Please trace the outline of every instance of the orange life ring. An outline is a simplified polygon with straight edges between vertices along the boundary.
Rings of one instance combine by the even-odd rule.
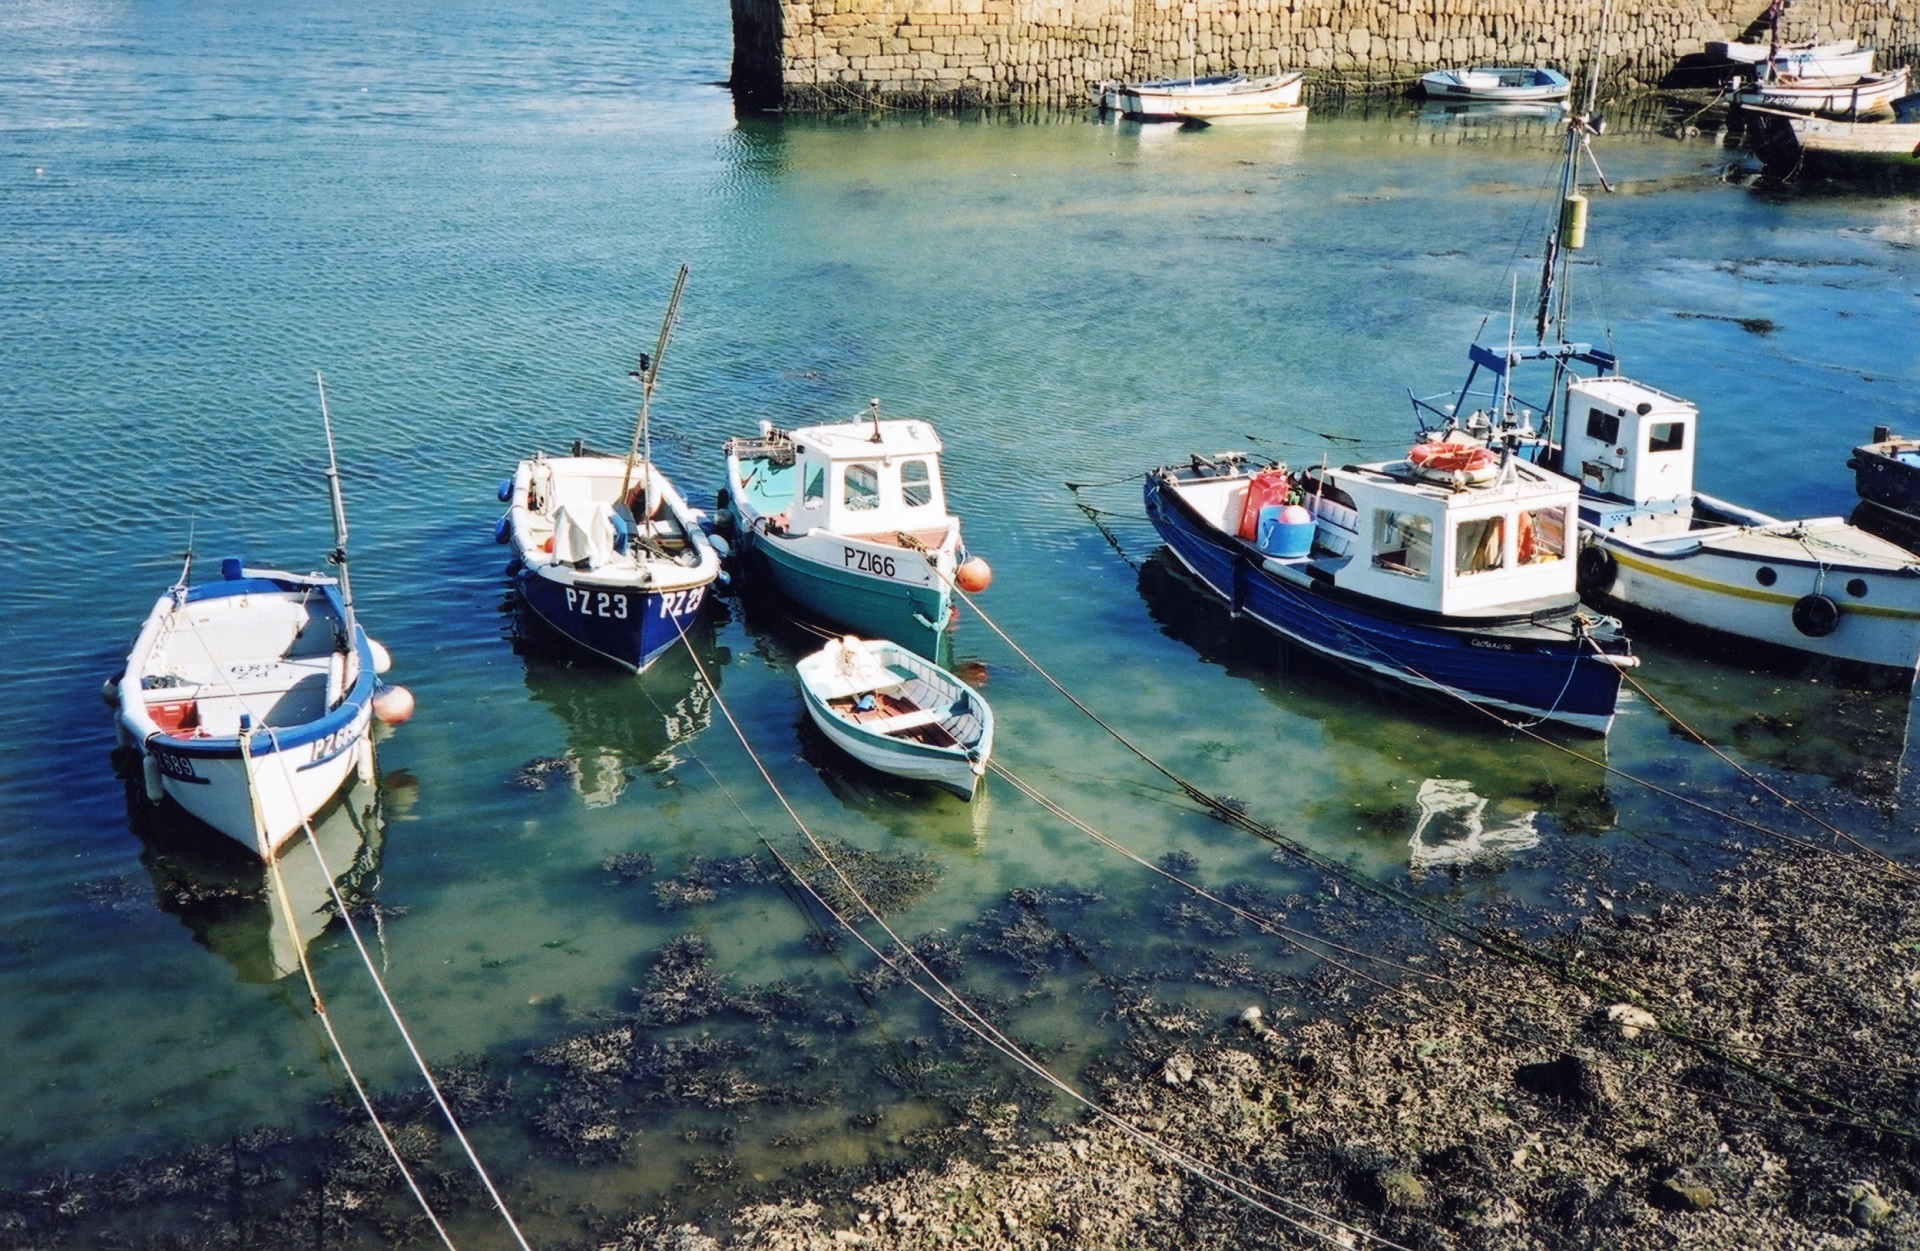
[[[1418,469],[1447,474],[1461,472],[1470,474],[1493,468],[1497,463],[1497,456],[1490,448],[1476,444],[1441,441],[1416,443],[1409,449],[1408,460]]]

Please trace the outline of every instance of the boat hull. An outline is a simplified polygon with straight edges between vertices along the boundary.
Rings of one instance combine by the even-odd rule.
[[[1889,111],[1894,100],[1908,94],[1910,71],[1904,67],[1896,71],[1863,76],[1850,82],[1820,83],[1786,81],[1764,81],[1742,85],[1735,93],[1735,101],[1743,107],[1753,106],[1841,118],[1849,118]]]
[[[1485,67],[1472,69],[1434,71],[1421,77],[1423,92],[1431,99],[1461,101],[1525,103],[1543,103],[1566,100],[1570,91],[1569,79],[1556,71],[1534,67]]]
[[[642,672],[697,624],[721,565],[698,519],[663,474],[643,463],[629,469],[622,458],[595,456],[541,458],[520,462],[511,485],[503,533],[513,552],[511,574],[522,612],[566,643],[628,669]],[[645,502],[617,519],[612,510],[624,484],[634,499],[643,501],[642,482],[651,484],[656,517],[644,527],[631,519]]]
[[[1161,472],[1149,473],[1145,490],[1146,513],[1175,558],[1234,614],[1247,616],[1295,645],[1408,687],[1452,697],[1504,714],[1549,721],[1583,732],[1604,734],[1612,723],[1621,679],[1620,668],[1599,656],[1595,643],[1576,634],[1569,615],[1564,633],[1540,626],[1518,630],[1438,625],[1376,611],[1318,590],[1310,580],[1281,577],[1253,545],[1207,524],[1162,484]]]
[[[1608,606],[1781,649],[1903,682],[1910,681],[1920,656],[1920,568],[1894,561],[1848,561],[1843,543],[1871,540],[1835,518],[1767,527],[1730,527],[1717,535],[1712,530],[1681,543],[1642,542],[1583,524],[1586,540],[1610,558],[1603,585],[1590,585],[1586,592]],[[1791,547],[1802,547],[1803,554],[1795,559]]]
[[[564,576],[571,571],[521,566],[515,571],[514,582],[522,609],[565,642],[640,673],[694,629],[700,619],[709,588],[708,583],[663,590],[640,588],[629,582]]]
[[[1111,86],[1101,93],[1104,107],[1139,120],[1209,119],[1215,117],[1240,117],[1279,113],[1299,106],[1304,86],[1304,75],[1297,71],[1252,80],[1236,74],[1193,79],[1165,79]]]
[[[951,742],[941,745],[870,730],[840,714],[833,705],[830,667],[836,650],[844,641],[836,639],[820,652],[803,659],[798,667],[804,704],[813,723],[837,748],[869,767],[903,779],[935,785],[969,802],[974,798],[992,751],[993,719],[988,704],[950,672],[889,640],[853,640],[857,645],[872,650],[894,675],[915,675],[924,689],[934,693],[941,708],[964,706],[964,729],[959,721],[942,717],[940,722],[958,734],[950,734]]]
[[[186,813],[267,859],[358,775],[372,782],[375,760],[369,731],[375,683],[375,659],[365,631],[355,628],[351,669],[342,663],[335,681],[345,680],[336,703],[293,721],[274,716],[297,684],[326,680],[327,664],[312,657],[277,659],[246,653],[214,654],[187,680],[174,681],[158,658],[168,636],[187,628],[182,621],[197,614],[224,612],[231,623],[242,623],[254,609],[267,613],[275,603],[309,612],[308,625],[345,635],[344,613],[332,580],[250,570],[245,578],[191,588],[184,600],[162,595],[136,643],[120,683],[118,727],[121,739],[138,753],[148,799],[169,799]],[[214,704],[223,702],[246,710],[243,730],[215,723]],[[195,727],[182,724],[183,716],[206,720]]]
[[[1855,471],[1856,491],[1861,500],[1920,518],[1920,440],[1889,437],[1855,448],[1847,464]]]

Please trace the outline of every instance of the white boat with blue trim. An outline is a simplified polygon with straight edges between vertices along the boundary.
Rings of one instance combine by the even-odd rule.
[[[992,713],[984,698],[950,672],[895,642],[844,636],[802,659],[795,665],[805,705],[812,720],[834,745],[868,766],[906,779],[933,783],[971,802],[991,756],[994,728]]]
[[[130,650],[124,669],[104,692],[116,706],[119,745],[137,754],[146,797],[155,804],[169,798],[183,811],[268,860],[354,778],[376,778],[370,719],[402,720],[411,712],[411,695],[376,680],[391,662],[356,622],[347,572],[346,527],[329,429],[329,480],[336,530],[335,577],[247,567],[236,557],[223,561],[219,580],[190,585],[191,555],[178,582],[156,601]]]
[[[721,569],[720,557],[696,513],[653,461],[650,443],[650,402],[688,271],[681,266],[654,353],[642,355],[635,376],[644,384],[640,415],[627,456],[595,454],[576,443],[572,455],[549,458],[542,451],[519,463],[512,479],[502,485],[498,496],[509,508],[496,527],[496,540],[510,544],[514,555],[509,567],[522,611],[572,646],[640,673],[695,625]]]
[[[220,580],[188,586],[184,579],[157,600],[134,644],[117,687],[121,743],[139,752],[148,799],[171,798],[182,810],[268,859],[358,773],[371,782],[375,761],[368,731],[376,685],[376,654],[363,630],[351,624],[339,583],[332,577],[244,567],[239,559],[227,559]]]
[[[941,469],[942,444],[930,423],[916,419],[882,419],[875,399],[868,418],[781,431],[764,422],[759,436],[735,438],[725,444],[726,481],[718,496],[724,524],[751,569],[764,572],[783,596],[819,619],[870,637],[889,638],[936,660],[957,614],[954,592],[984,590],[991,576],[985,562],[963,552],[960,519],[948,510]]]
[[[1437,100],[1500,103],[1546,103],[1566,100],[1571,90],[1567,75],[1548,67],[1534,66],[1481,66],[1438,70],[1423,75],[1420,81],[1426,97]]]

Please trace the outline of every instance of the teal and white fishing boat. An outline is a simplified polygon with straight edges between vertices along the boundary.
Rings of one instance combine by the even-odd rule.
[[[820,730],[838,747],[868,766],[910,780],[931,782],[971,802],[992,751],[993,717],[985,700],[952,673],[894,642],[848,636],[833,640],[795,665],[808,713]]]
[[[918,419],[882,420],[876,399],[869,418],[781,431],[764,422],[759,436],[736,438],[726,443],[726,483],[718,494],[722,517],[743,557],[756,570],[764,569],[779,592],[808,612],[858,634],[896,640],[925,657],[936,658],[956,615],[953,590],[983,591],[991,577],[985,562],[964,553],[959,518],[948,511],[940,465],[941,441],[930,424]]]

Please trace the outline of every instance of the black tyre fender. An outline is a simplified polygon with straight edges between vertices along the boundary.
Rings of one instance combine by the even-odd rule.
[[[1814,638],[1821,638],[1829,635],[1838,627],[1841,611],[1836,602],[1823,594],[1815,593],[1804,596],[1794,603],[1791,613],[1791,619],[1796,629],[1804,635]]]
[[[1603,547],[1591,544],[1580,548],[1576,560],[1576,587],[1581,594],[1604,593],[1611,588],[1617,575],[1617,563],[1612,553]]]

